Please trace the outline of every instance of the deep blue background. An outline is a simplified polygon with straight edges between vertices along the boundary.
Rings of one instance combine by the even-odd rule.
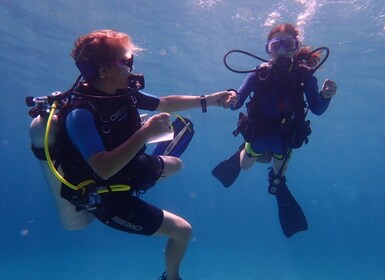
[[[183,280],[251,279],[298,280],[305,279],[385,279],[385,225],[384,126],[385,59],[383,52],[385,45],[385,8],[382,0],[334,1],[319,0],[253,1],[209,0],[119,1],[48,1],[0,1],[0,128],[1,185],[0,190],[0,279],[94,279],[156,279],[163,270],[163,250],[165,239],[130,235],[112,230],[96,222],[82,231],[69,232],[62,229],[39,165],[29,149],[28,129],[30,122],[24,100],[27,95],[42,96],[57,90],[64,91],[71,86],[78,74],[69,55],[76,37],[94,30],[111,28],[128,33],[144,51],[136,58],[135,69],[146,76],[146,91],[159,95],[186,93],[197,95],[239,86],[245,76],[232,73],[222,65],[224,52],[234,48],[246,50],[266,58],[264,51],[265,36],[272,24],[284,22],[300,23],[305,43],[314,47],[327,46],[331,49],[331,56],[317,75],[320,85],[326,77],[338,82],[338,94],[332,101],[328,111],[321,117],[311,116],[313,132],[309,145],[295,152],[287,174],[288,185],[306,213],[310,230],[287,239],[283,236],[278,222],[275,198],[267,194],[267,165],[255,165],[249,172],[243,172],[234,186],[225,190],[210,174],[211,169],[235,150],[242,140],[231,135],[239,113],[211,107],[205,116],[198,109],[182,113],[193,120],[197,134],[183,158],[185,166],[181,173],[161,183],[142,198],[182,216],[191,222],[194,228],[193,239],[182,268]],[[256,61],[242,59],[240,65],[247,66],[254,65]]]

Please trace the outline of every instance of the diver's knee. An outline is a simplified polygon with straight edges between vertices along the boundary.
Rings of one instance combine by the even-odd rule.
[[[182,222],[179,226],[178,224],[178,239],[182,241],[188,241],[191,239],[192,233],[192,228],[191,224],[187,222],[187,221],[183,219],[183,224]]]
[[[164,176],[169,176],[174,174],[178,172],[182,169],[183,165],[183,161],[179,158],[171,156],[160,156],[162,159],[164,163],[163,177]]]
[[[169,236],[171,238],[180,241],[178,242],[188,243],[192,235],[192,227],[190,223],[181,217],[175,215],[173,218],[173,223],[171,233]]]
[[[175,169],[176,170],[178,171],[182,169],[183,165],[183,161],[180,158],[174,157],[173,165]]]

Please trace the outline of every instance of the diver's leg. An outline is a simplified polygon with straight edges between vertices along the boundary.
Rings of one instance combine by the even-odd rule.
[[[246,152],[246,148],[243,148],[240,154],[240,165],[241,169],[246,170],[248,169],[255,163],[256,159],[257,158],[253,157]]]
[[[183,164],[182,160],[176,157],[172,156],[165,156],[161,155],[160,157],[161,157],[164,163],[164,167],[163,172],[160,178],[161,180],[161,178],[173,175],[180,171],[183,166]]]
[[[286,171],[288,167],[288,163],[290,159],[290,157],[286,160],[285,164],[282,169],[281,177],[280,178],[273,176],[272,172],[275,174],[273,175],[277,175],[279,171],[284,163],[284,159],[279,159],[275,156],[273,156],[273,169],[270,171],[269,176],[269,180],[270,184],[279,185],[282,180],[284,184],[286,180],[285,175]],[[274,177],[274,181],[273,179]]]
[[[192,227],[187,221],[180,217],[167,211],[163,210],[164,214],[164,218],[160,227],[154,235],[161,235],[169,237],[165,250],[166,272],[167,280],[180,280],[179,269],[186,250],[192,233]]]
[[[275,157],[273,157],[273,169],[275,174],[277,174],[282,166],[284,162],[284,159],[278,159]],[[285,163],[284,167],[282,169],[282,177],[284,176],[286,172],[288,167],[288,163],[290,159],[291,158],[288,158]]]

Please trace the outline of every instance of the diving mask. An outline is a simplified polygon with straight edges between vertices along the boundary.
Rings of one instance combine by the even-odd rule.
[[[117,60],[116,63],[117,66],[124,66],[128,67],[130,72],[134,69],[133,68],[134,57],[132,54],[131,57],[129,59],[125,59]]]
[[[285,51],[287,52],[291,52],[297,50],[299,47],[299,41],[295,38],[286,38],[284,39],[274,38],[267,42],[266,47],[266,51],[268,54],[277,53],[281,46],[282,46]]]

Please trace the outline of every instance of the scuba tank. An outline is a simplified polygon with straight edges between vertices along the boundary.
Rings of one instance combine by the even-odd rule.
[[[83,228],[90,224],[94,217],[92,214],[83,210],[79,211],[68,201],[60,196],[60,191],[62,183],[57,177],[50,166],[50,162],[53,166],[56,162],[50,157],[45,157],[48,150],[54,151],[56,142],[56,138],[60,130],[60,125],[58,116],[55,114],[51,114],[49,119],[48,112],[50,110],[56,110],[49,105],[51,103],[50,98],[61,95],[61,94],[57,92],[48,97],[41,97],[35,98],[31,97],[27,97],[27,106],[36,106],[28,112],[33,119],[30,126],[29,133],[33,152],[39,161],[44,176],[51,192],[62,226],[67,230],[78,230]],[[63,173],[59,165],[56,170],[63,177]]]

